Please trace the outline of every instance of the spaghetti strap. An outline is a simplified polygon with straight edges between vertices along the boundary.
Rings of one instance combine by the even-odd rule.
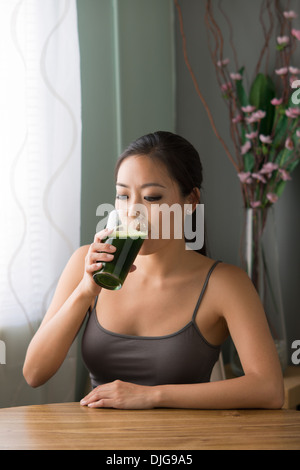
[[[192,320],[194,323],[199,307],[201,302],[204,294],[210,277],[214,269],[221,261],[219,260],[212,265],[207,275],[203,286],[199,297],[193,313]]]

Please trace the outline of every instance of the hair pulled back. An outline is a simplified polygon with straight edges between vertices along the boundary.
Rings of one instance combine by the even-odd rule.
[[[128,145],[128,146],[120,156],[117,161],[115,169],[115,180],[117,176],[121,163],[128,157],[138,155],[144,155],[148,157],[153,158],[164,164],[170,176],[178,185],[183,197],[187,196],[193,192],[195,188],[201,189],[203,174],[202,166],[198,152],[191,143],[184,138],[176,134],[166,131],[159,131],[142,136]],[[201,250],[197,250],[200,254],[205,254],[205,246]],[[195,225],[195,220],[193,220],[193,228]]]

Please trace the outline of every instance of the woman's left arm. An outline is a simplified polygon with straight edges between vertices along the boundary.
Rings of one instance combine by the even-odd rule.
[[[271,335],[263,308],[256,290],[245,272],[234,266],[222,264],[215,271],[210,280],[206,296],[210,292],[214,293],[215,308],[226,321],[231,337],[235,344],[245,375],[241,377],[215,382],[175,385],[143,386],[117,381],[97,387],[84,400],[86,405],[93,407],[138,408],[170,407],[175,408],[217,409],[256,408],[277,409],[282,407],[284,399],[283,379],[280,365],[274,342]]]
[[[217,382],[211,382],[202,384],[173,386],[169,385],[159,387],[159,406],[172,406],[211,409],[254,408],[267,408],[276,409],[282,407],[284,400],[284,391],[281,367],[275,345],[271,335],[264,310],[257,292],[247,274],[241,269],[231,265],[221,264],[211,277],[209,285],[210,291],[215,293],[216,309],[226,321],[230,334],[238,353],[244,372],[244,376]]]

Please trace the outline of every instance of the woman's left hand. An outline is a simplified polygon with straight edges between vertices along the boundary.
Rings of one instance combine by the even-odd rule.
[[[149,409],[154,408],[154,402],[153,398],[154,387],[139,385],[118,380],[113,381],[113,382],[101,385],[95,388],[85,397],[80,402],[80,404],[86,406],[96,408],[107,408],[130,409]]]

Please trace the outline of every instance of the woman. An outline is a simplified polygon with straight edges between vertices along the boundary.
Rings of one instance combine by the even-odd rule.
[[[248,277],[241,269],[221,262],[217,263],[202,253],[186,249],[185,240],[174,237],[154,239],[146,239],[132,269],[120,291],[103,290],[93,280],[92,273],[99,268],[99,263],[113,260],[114,250],[102,241],[106,234],[104,230],[95,235],[94,242],[77,250],[70,259],[60,279],[52,302],[40,327],[29,346],[24,366],[24,376],[31,386],[36,387],[46,382],[60,367],[88,312],[89,316],[83,339],[83,357],[90,371],[93,389],[80,403],[89,407],[140,408],[166,407],[214,409],[245,408],[280,408],[283,403],[283,382],[277,354],[258,295]],[[119,159],[116,168],[116,208],[128,208],[128,217],[135,217],[130,212],[134,204],[143,204],[148,213],[150,233],[151,229],[151,217],[160,204],[180,204],[183,210],[188,203],[195,209],[200,200],[202,169],[198,153],[185,139],[168,132],[157,132],[143,137],[132,143]],[[219,354],[220,346],[230,334],[235,344],[245,373],[243,377],[217,382],[209,382],[210,374]]]

